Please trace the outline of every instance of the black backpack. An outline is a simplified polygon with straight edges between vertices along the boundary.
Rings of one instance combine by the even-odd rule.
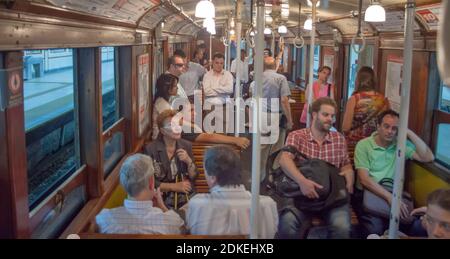
[[[302,211],[317,212],[341,206],[349,201],[349,196],[346,189],[345,178],[339,175],[339,169],[327,162],[319,159],[310,159],[300,152],[295,147],[289,146],[270,154],[266,167],[266,172],[268,172],[268,180],[266,181],[269,188],[274,190],[278,196],[286,198],[293,198],[295,206]],[[281,168],[276,165],[274,169],[274,163],[281,151],[288,151],[296,156],[295,163],[305,177],[323,186],[323,188],[316,190],[319,195],[319,199],[311,199],[303,195],[298,184],[285,174]],[[300,161],[296,158],[301,157],[305,160]]]

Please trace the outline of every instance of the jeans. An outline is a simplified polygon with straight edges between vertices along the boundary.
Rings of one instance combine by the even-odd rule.
[[[364,211],[363,206],[363,191],[359,190],[355,190],[355,192],[353,196],[352,205],[358,217],[358,220],[360,224],[361,230],[360,232],[361,238],[365,238],[371,234],[383,235],[389,227],[389,219],[373,215]],[[404,233],[408,235],[419,236],[426,236],[422,226],[421,227],[420,221],[416,222],[417,220],[409,224],[399,224],[399,230]]]
[[[306,238],[308,230],[311,226],[311,220],[314,213],[302,212],[294,207],[290,207],[283,210],[280,216],[278,232],[279,238],[284,239],[293,239]],[[344,204],[344,205],[321,212],[317,214],[323,217],[326,222],[328,229],[327,237],[333,239],[341,239],[350,238],[351,224],[351,217],[349,204]]]

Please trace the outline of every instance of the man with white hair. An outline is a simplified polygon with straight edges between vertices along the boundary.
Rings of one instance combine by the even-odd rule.
[[[172,210],[168,210],[162,199],[160,190],[155,191],[154,186],[155,182],[154,177],[154,168],[151,158],[142,154],[134,154],[126,159],[120,170],[120,182],[128,194],[128,198],[124,202],[124,206],[111,209],[104,209],[96,217],[96,222],[99,228],[99,233],[134,234],[181,234],[184,222],[178,214]]]

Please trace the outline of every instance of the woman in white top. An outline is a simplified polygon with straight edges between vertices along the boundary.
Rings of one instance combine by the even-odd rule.
[[[164,110],[168,110],[172,109],[172,108],[169,102],[171,96],[176,96],[178,88],[177,83],[178,85],[178,78],[171,74],[165,73],[160,76],[157,80],[156,85],[156,90],[153,108],[153,116],[152,114],[153,126],[152,139],[154,140],[158,137],[159,131],[156,120],[159,114],[161,114]]]
[[[160,76],[157,80],[156,85],[155,101],[154,102],[152,120],[153,118],[153,125],[152,140],[156,140],[159,134],[159,130],[157,124],[157,119],[158,115],[164,111],[173,109],[169,100],[171,96],[176,96],[178,87],[177,85],[178,81],[177,77],[171,74],[165,73]],[[218,143],[233,144],[243,149],[245,149],[250,145],[250,141],[246,138],[242,137],[236,137],[213,133],[184,133],[183,131],[182,138],[194,142]],[[198,126],[184,119],[183,124],[191,125],[191,127],[199,129],[193,132],[203,131]]]

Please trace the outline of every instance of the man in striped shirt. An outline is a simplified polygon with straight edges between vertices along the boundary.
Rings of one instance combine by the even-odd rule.
[[[168,210],[164,203],[159,189],[155,192],[154,187],[155,182],[154,177],[154,170],[151,158],[142,154],[134,154],[126,159],[121,168],[120,173],[120,182],[128,194],[128,198],[124,202],[124,206],[111,209],[103,209],[100,214],[96,216],[96,222],[99,228],[99,233],[132,234],[180,234],[184,228],[184,222],[178,214],[172,210]]]
[[[312,122],[311,127],[298,130],[290,133],[286,141],[286,146],[292,146],[307,157],[320,159],[325,161],[340,169],[340,175],[346,178],[346,188],[349,193],[353,193],[354,173],[348,155],[346,142],[344,136],[338,132],[330,131],[334,121],[337,108],[336,103],[331,99],[327,97],[317,99],[313,104],[311,108]],[[311,221],[311,214],[307,212],[298,210],[295,206],[282,210],[280,217],[279,232],[280,238],[303,238],[307,231]],[[318,213],[325,217],[328,228],[328,238],[349,238],[351,225],[349,203]],[[319,197],[317,190],[324,188],[321,185],[305,177],[299,170],[294,162],[295,157],[291,152],[283,151],[280,158],[280,164],[284,172],[298,184],[303,195],[311,199],[318,199]]]

